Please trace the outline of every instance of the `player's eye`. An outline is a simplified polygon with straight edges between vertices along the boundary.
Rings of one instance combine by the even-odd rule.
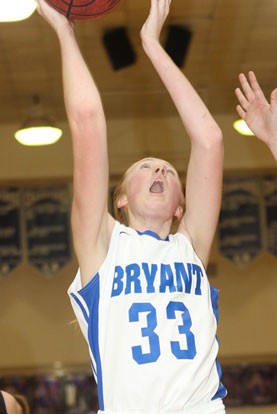
[[[167,169],[167,172],[173,175],[174,177],[175,175],[175,173],[173,169]]]
[[[146,163],[142,164],[140,168],[142,169],[146,168],[150,168],[150,165]]]

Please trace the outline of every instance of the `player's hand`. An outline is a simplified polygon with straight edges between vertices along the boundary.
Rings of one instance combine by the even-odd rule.
[[[35,0],[37,5],[37,11],[50,25],[55,31],[57,31],[64,26],[69,26],[74,27],[73,22],[69,21],[64,15],[60,13],[52,7],[44,0]]]
[[[151,6],[150,11],[148,17],[143,26],[140,33],[142,40],[154,40],[158,41],[162,28],[167,17],[170,9],[171,0],[151,0]]]
[[[249,82],[244,74],[240,74],[239,78],[242,90],[238,87],[235,92],[240,104],[236,108],[239,115],[246,122],[248,126],[256,136],[258,138],[267,144],[276,158],[277,156],[277,88],[273,90],[271,94],[270,103],[267,101],[253,71],[250,71],[248,75]]]

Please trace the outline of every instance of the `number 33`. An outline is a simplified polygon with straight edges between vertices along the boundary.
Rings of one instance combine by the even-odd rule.
[[[150,303],[134,303],[129,310],[129,322],[138,322],[140,313],[147,313],[147,326],[141,328],[142,337],[148,337],[150,349],[150,352],[146,353],[142,353],[142,346],[132,346],[132,351],[133,359],[139,364],[151,363],[157,361],[161,353],[160,348],[160,343],[158,335],[154,332],[157,325],[156,308]],[[189,312],[185,305],[181,302],[170,301],[166,309],[167,319],[176,319],[176,312],[182,312],[181,316],[183,324],[178,325],[179,334],[183,334],[186,335],[187,343],[187,349],[181,349],[179,341],[170,341],[171,349],[172,354],[178,359],[192,359],[196,356],[196,351],[194,335],[190,329],[192,324]]]

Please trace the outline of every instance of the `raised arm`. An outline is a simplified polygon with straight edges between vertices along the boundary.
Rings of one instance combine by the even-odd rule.
[[[253,71],[250,71],[248,75],[249,82],[244,74],[240,74],[239,78],[242,90],[238,87],[235,91],[237,97],[240,104],[236,108],[239,115],[247,124],[257,138],[264,142],[268,146],[277,162],[277,88],[273,90],[271,94],[270,103],[266,99]]]
[[[183,73],[174,63],[159,43],[159,36],[169,11],[171,0],[151,0],[151,8],[150,13],[141,31],[142,44],[145,51],[168,91],[179,113],[191,141],[191,151],[189,163],[187,170],[186,191],[186,211],[180,224],[179,230],[190,237],[196,251],[203,263],[207,265],[211,245],[217,224],[221,200],[223,160],[223,143],[221,131],[205,105]]]
[[[72,136],[74,165],[74,192],[72,210],[72,226],[74,246],[80,267],[83,283],[85,283],[95,274],[105,257],[108,247],[112,221],[107,212],[108,176],[108,161],[105,117],[100,97],[96,86],[79,49],[74,33],[74,26],[64,16],[57,12],[43,0],[38,0],[38,12],[45,18],[55,31],[59,41],[61,53],[64,97],[66,110]]]

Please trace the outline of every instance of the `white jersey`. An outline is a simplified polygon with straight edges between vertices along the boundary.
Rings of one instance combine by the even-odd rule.
[[[90,282],[82,287],[79,270],[68,291],[76,317],[89,346],[92,368],[97,382],[100,412],[122,414],[150,413],[155,414],[205,414],[225,412],[222,399],[227,393],[220,381],[221,370],[217,361],[218,343],[216,336],[218,313],[217,305],[218,291],[210,286],[203,266],[188,239],[182,234],[169,235],[164,241],[151,231],[140,233],[116,222],[113,231],[107,256],[98,272]]]

